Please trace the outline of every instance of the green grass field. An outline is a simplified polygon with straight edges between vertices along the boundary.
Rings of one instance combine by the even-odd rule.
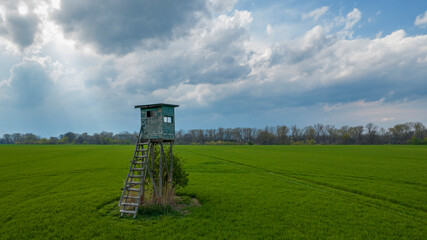
[[[203,206],[191,209],[188,215],[172,214],[157,216],[141,216],[136,219],[117,217],[117,204],[133,152],[134,146],[42,146],[2,145],[0,151],[0,239],[40,238],[45,239],[163,239],[301,239],[313,238],[327,239],[427,239],[427,147],[423,146],[175,146],[174,152],[185,158],[185,166],[190,178],[190,184],[180,193],[197,197]]]

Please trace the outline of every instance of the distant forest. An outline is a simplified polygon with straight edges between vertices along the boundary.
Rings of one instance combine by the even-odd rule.
[[[415,144],[423,144],[427,145],[427,129],[421,122],[409,122],[408,123],[398,124],[391,128],[385,129],[369,123],[365,126],[344,126],[337,128],[332,125],[317,124],[301,128],[294,125],[290,127],[285,126],[265,127],[264,129],[248,128],[228,128],[208,129],[204,130],[200,129],[194,129],[186,131],[182,130],[176,131],[175,144],[196,144],[217,145],[236,144],[283,145],[324,144]],[[19,134],[21,133],[5,134],[0,139],[0,144],[100,144],[104,145],[123,144],[136,144],[137,133],[122,132],[118,134],[114,134],[110,132],[102,132],[91,135],[87,133],[80,134],[69,132],[56,137],[43,138],[31,133]]]

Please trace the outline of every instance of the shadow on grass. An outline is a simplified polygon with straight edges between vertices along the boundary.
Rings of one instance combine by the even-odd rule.
[[[111,217],[120,220],[151,220],[160,219],[164,217],[182,217],[189,214],[193,209],[202,206],[192,193],[191,195],[184,195],[176,196],[174,200],[174,204],[172,206],[150,205],[144,206],[140,206],[138,210],[138,214],[136,219],[131,215],[124,214],[122,217],[118,206],[118,200],[108,202],[101,207],[97,208],[99,215],[103,217]]]

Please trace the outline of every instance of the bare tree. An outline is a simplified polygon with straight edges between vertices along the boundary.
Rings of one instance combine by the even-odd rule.
[[[336,126],[330,125],[326,125],[325,128],[328,135],[328,141],[326,141],[330,144],[335,144],[337,143],[338,133],[336,128],[334,127]]]
[[[324,143],[325,141],[325,126],[319,123],[313,126],[313,128],[315,132],[315,139],[316,143]]]
[[[420,122],[416,122],[413,124],[415,137],[421,140],[425,138],[426,136],[427,138],[427,130],[424,125]]]
[[[296,125],[293,125],[291,128],[291,136],[293,141],[301,141],[302,139],[302,133],[300,129],[298,129]]]
[[[287,144],[289,140],[288,134],[289,132],[289,128],[286,126],[276,126],[276,131],[278,144]]]
[[[341,140],[339,140],[341,144],[350,144],[351,142],[351,140],[349,132],[349,126],[345,125],[341,127],[338,131],[339,139]]]
[[[368,123],[365,127],[367,132],[367,142],[370,144],[374,144],[375,140],[376,140],[377,134],[378,126],[377,126],[372,123]]]
[[[306,141],[307,140],[315,140],[316,136],[316,132],[314,128],[315,127],[309,126],[307,127],[305,127],[303,131],[304,132],[303,135]]]
[[[363,139],[363,126],[357,126],[355,127],[350,127],[348,130],[349,136],[350,134],[351,141],[352,143],[357,144],[361,144]]]
[[[256,130],[251,128],[243,128],[242,132],[243,136],[244,142],[248,143],[252,143],[254,141],[254,137],[256,133]]]
[[[273,134],[267,126],[266,128],[262,130],[260,128],[257,132],[257,143],[260,144],[274,144],[275,142],[275,137],[274,132]]]

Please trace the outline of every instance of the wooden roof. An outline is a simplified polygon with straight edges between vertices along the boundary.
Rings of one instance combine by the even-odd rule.
[[[155,104],[140,105],[136,105],[135,108],[147,109],[151,108],[155,108],[164,106],[171,107],[179,107],[179,105],[169,104],[161,103],[157,103]]]

